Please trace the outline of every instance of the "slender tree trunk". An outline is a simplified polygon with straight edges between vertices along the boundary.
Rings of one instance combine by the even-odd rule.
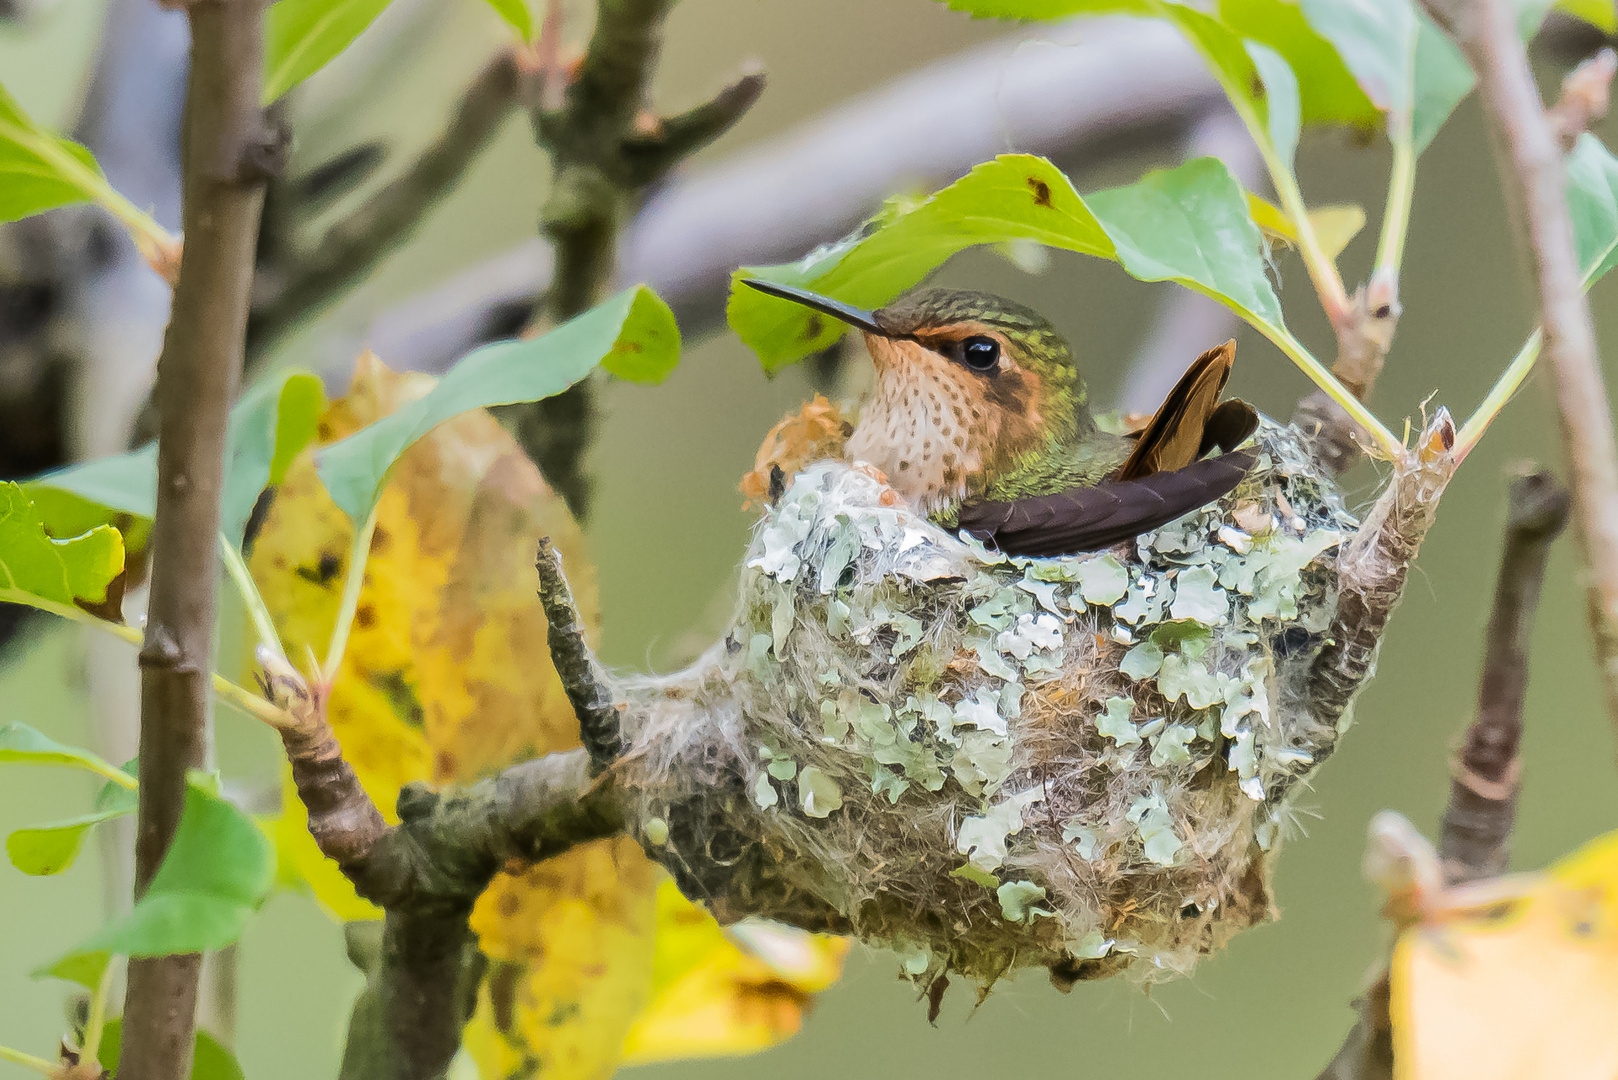
[[[216,610],[216,550],[228,409],[237,389],[264,181],[278,149],[264,125],[259,103],[263,49],[261,0],[194,0],[187,9],[192,37],[185,131],[183,214],[185,251],[158,371],[155,399],[159,416],[158,492],[152,543],[151,595],[141,665],[140,802],[137,823],[135,891],[138,897],[150,885],[176,829],[184,803],[187,770],[204,764],[210,704],[209,679]],[[139,959],[130,964],[120,1076],[128,1080],[184,1080],[189,1072],[200,956],[192,955]]]

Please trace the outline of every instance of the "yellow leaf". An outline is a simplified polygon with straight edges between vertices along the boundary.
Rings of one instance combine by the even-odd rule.
[[[1352,204],[1334,204],[1308,210],[1308,215],[1317,239],[1328,258],[1334,262],[1363,227],[1366,219],[1363,208]],[[1251,218],[1270,239],[1293,246],[1298,244],[1297,226],[1284,210],[1259,196],[1248,192],[1247,198]]]
[[[1606,34],[1611,35],[1618,32],[1618,5],[1612,0],[1559,0],[1554,6],[1559,10],[1590,23]]]
[[[551,665],[532,566],[540,536],[550,536],[560,550],[587,626],[598,619],[592,566],[577,525],[511,437],[486,413],[475,411],[438,426],[397,462],[381,500],[355,619],[328,708],[333,727],[365,789],[390,816],[399,788],[406,782],[464,783],[526,759],[579,745],[577,721]],[[635,1019],[651,998],[666,936],[658,933],[656,895],[662,874],[627,837],[587,845],[521,873],[499,875],[475,906],[471,923],[491,964],[464,1040],[484,1077],[505,1077],[542,1067],[550,1080],[592,1080],[615,1072]],[[290,467],[253,546],[249,563],[291,656],[324,655],[347,569],[353,527],[320,487],[308,452]],[[302,806],[289,788],[283,814],[273,825],[285,874],[298,876],[336,919],[377,917],[308,838]],[[424,376],[395,374],[370,356],[361,358],[349,395],[332,403],[319,423],[318,442],[327,444],[423,395],[433,383]],[[704,911],[686,905],[719,939],[707,952],[726,957],[739,952]],[[689,945],[675,935],[667,944],[684,951]]]
[[[1549,870],[1515,898],[1408,929],[1395,946],[1391,975],[1396,1077],[1401,1080],[1606,1080],[1618,1075],[1618,1040],[1611,1035],[1618,1012],[1618,831],[1595,840]]]
[[[771,1046],[798,1032],[814,995],[838,979],[849,942],[754,919],[724,930],[705,911],[689,901],[666,879],[658,892],[658,944],[651,1002],[630,1032],[624,1048],[624,1064],[629,1065],[693,1057],[748,1054]]]

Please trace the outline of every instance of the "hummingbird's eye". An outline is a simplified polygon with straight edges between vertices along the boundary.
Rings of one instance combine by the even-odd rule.
[[[970,369],[977,372],[987,372],[993,370],[999,361],[1000,353],[999,343],[995,339],[985,336],[973,336],[965,339],[961,345],[961,355],[963,363]]]

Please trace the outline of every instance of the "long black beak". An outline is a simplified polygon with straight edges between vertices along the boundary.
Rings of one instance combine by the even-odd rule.
[[[794,302],[834,318],[872,334],[884,337],[894,337],[876,322],[873,312],[850,305],[804,290],[759,279],[743,279],[743,283],[761,292]]]

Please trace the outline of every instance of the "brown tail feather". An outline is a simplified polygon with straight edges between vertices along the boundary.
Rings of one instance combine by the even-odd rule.
[[[1139,436],[1135,448],[1113,477],[1119,481],[1135,480],[1155,473],[1179,470],[1197,460],[1204,452],[1204,434],[1219,405],[1219,398],[1233,365],[1235,342],[1231,340],[1201,354],[1177,383]]]

